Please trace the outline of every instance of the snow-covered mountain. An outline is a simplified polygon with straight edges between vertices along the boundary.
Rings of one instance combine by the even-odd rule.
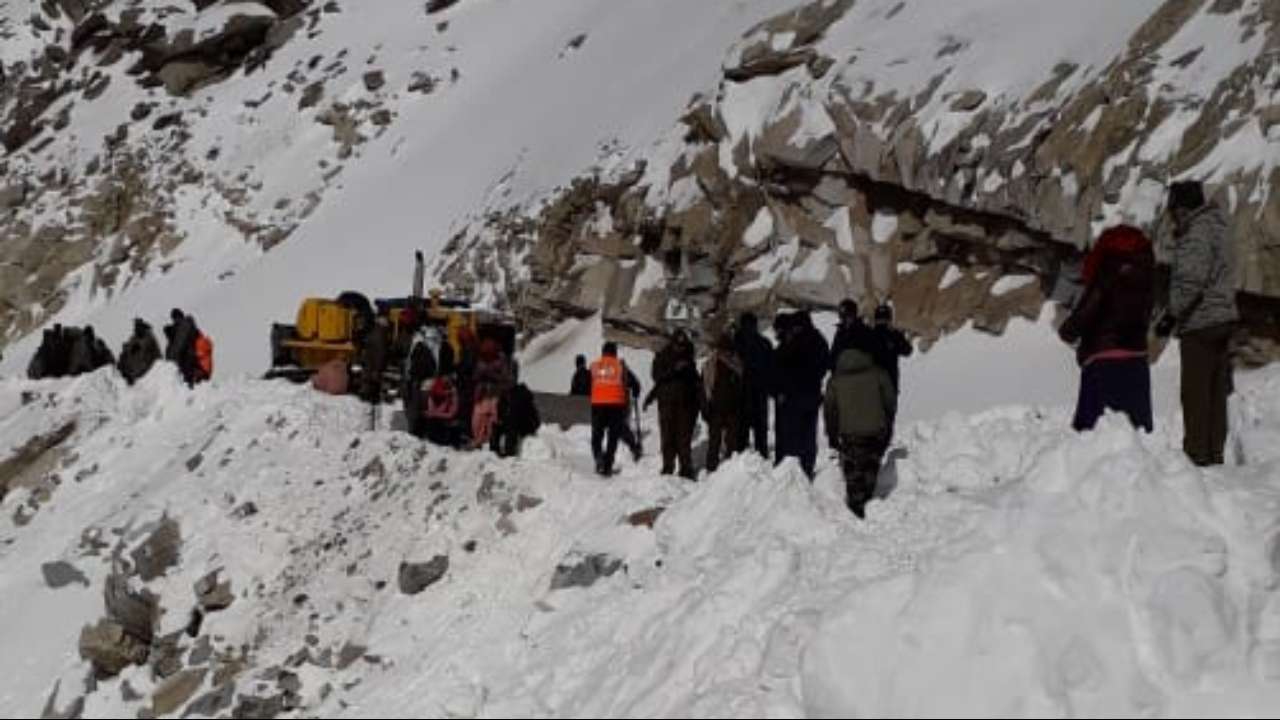
[[[1229,467],[1199,471],[1181,456],[1176,351],[1154,365],[1157,433],[1139,436],[1114,417],[1086,436],[1067,431],[1078,369],[1051,329],[1077,253],[1100,225],[1124,218],[1162,234],[1156,215],[1169,178],[1202,177],[1231,209],[1256,360],[1275,353],[1276,195],[1278,3],[1268,0],[818,0],[789,7],[762,0],[433,0],[423,3],[284,0],[0,0],[0,649],[0,714],[62,716],[821,716],[1270,715],[1280,699],[1280,372],[1243,373],[1232,405]],[[829,337],[837,299],[890,300],[926,350],[906,362],[898,439],[865,524],[843,509],[838,465],[825,456],[812,486],[795,466],[739,456],[695,485],[660,476],[652,453],[607,482],[592,475],[585,430],[544,427],[517,461],[419,444],[355,401],[254,379],[266,368],[269,323],[292,318],[300,298],[357,289],[374,296],[406,293],[413,250],[427,251],[437,283],[514,312],[523,322],[522,378],[539,389],[565,390],[572,356],[620,338],[628,360],[647,380],[647,351],[673,308],[713,332],[736,310],[811,307]],[[165,364],[130,389],[109,371],[57,382],[19,380],[43,323],[89,324],[118,342],[136,314],[157,321],[176,305],[192,311],[216,342],[216,380],[189,392]]]
[[[1071,272],[1073,256],[1100,224],[1120,218],[1151,225],[1169,178],[1202,177],[1231,209],[1254,337],[1276,336],[1275,198],[1276,9],[1262,0],[962,3],[941,11],[927,2],[820,0],[781,13],[775,2],[717,3],[469,0],[425,3],[196,2],[4,0],[0,128],[6,140],[0,201],[0,333],[9,347],[3,367],[18,370],[32,349],[26,333],[55,316],[121,336],[136,313],[155,318],[174,305],[191,309],[215,338],[222,371],[259,373],[266,365],[269,322],[291,318],[300,298],[355,288],[373,295],[405,293],[412,249],[427,250],[441,283],[516,311],[532,338],[566,321],[599,315],[607,336],[648,346],[673,304],[692,307],[711,331],[739,308],[831,307],[840,296],[894,300],[903,323],[930,343],[965,326],[1001,333],[1012,317],[1033,320]]]

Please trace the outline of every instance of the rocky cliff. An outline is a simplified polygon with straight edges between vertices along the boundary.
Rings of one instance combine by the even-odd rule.
[[[993,3],[941,9],[935,3],[827,1],[807,3],[759,24],[727,53],[719,83],[693,99],[670,137],[636,159],[592,170],[541,204],[492,213],[455,237],[441,265],[462,291],[484,291],[542,329],[567,316],[588,317],[599,310],[613,335],[638,342],[659,332],[675,307],[714,329],[742,308],[769,312],[785,305],[830,308],[847,295],[866,303],[893,300],[904,325],[930,341],[968,322],[998,334],[1012,316],[1038,317],[1045,299],[1069,286],[1079,252],[1105,224],[1137,222],[1165,241],[1161,212],[1166,184],[1176,178],[1202,178],[1230,213],[1241,268],[1240,285],[1255,337],[1275,335],[1275,306],[1266,299],[1280,295],[1280,202],[1271,191],[1280,173],[1275,160],[1280,134],[1279,2],[1183,1],[1130,3],[1101,23],[1086,20],[1096,8],[1025,3],[1002,16]]]

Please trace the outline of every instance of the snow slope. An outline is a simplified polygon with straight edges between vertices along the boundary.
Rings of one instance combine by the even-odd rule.
[[[1177,415],[1164,415],[1152,436],[1140,436],[1112,416],[1089,436],[1069,433],[1067,411],[1011,407],[904,426],[865,524],[842,508],[838,467],[825,456],[811,487],[792,461],[776,468],[752,455],[733,459],[698,485],[658,476],[652,455],[606,482],[591,474],[586,431],[544,428],[519,461],[443,451],[384,428],[370,433],[362,406],[280,383],[222,380],[188,393],[167,366],[130,389],[106,372],[64,382],[0,381],[0,449],[78,418],[47,495],[17,489],[0,504],[0,636],[25,652],[0,654],[0,714],[34,714],[60,680],[56,708],[80,694],[87,668],[74,651],[79,628],[98,618],[113,546],[124,556],[166,515],[182,527],[180,562],[146,586],[161,599],[161,634],[185,626],[195,581],[216,567],[232,584],[235,602],[203,623],[220,669],[243,651],[247,666],[235,679],[235,695],[270,694],[283,667],[297,675],[302,714],[329,716],[686,716],[1267,715],[1280,697],[1280,567],[1276,563],[1280,510],[1280,371],[1247,376],[1232,408],[1231,467],[1201,472],[1182,458]],[[85,716],[131,716],[157,685],[146,668],[133,668],[88,695]],[[622,561],[621,569],[589,586],[550,590],[557,568],[594,554]],[[446,577],[414,597],[397,592],[397,566],[440,554],[450,558]],[[89,582],[51,589],[40,580],[42,562],[70,562]],[[665,506],[653,529],[624,522],[629,513]],[[123,680],[143,701],[122,699]],[[304,647],[310,660],[285,662]],[[350,646],[353,663],[334,661]],[[214,690],[207,676],[195,696]],[[236,513],[248,500],[257,514]]]

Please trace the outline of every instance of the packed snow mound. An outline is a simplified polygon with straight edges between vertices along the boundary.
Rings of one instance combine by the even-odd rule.
[[[1280,698],[1280,489],[1280,370],[1243,378],[1232,407],[1231,466],[1202,472],[1183,459],[1176,414],[1143,436],[1112,416],[1087,436],[1069,432],[1067,411],[1007,408],[902,427],[865,523],[844,510],[838,465],[825,456],[812,486],[792,460],[777,467],[751,454],[735,458],[698,484],[658,475],[656,457],[623,460],[621,474],[608,481],[592,475],[585,428],[543,428],[518,461],[438,449],[391,429],[389,413],[371,430],[366,406],[283,383],[220,381],[188,391],[164,364],[132,389],[107,371],[70,381],[0,380],[0,638],[25,652],[0,654],[0,714],[69,709],[82,696],[84,716],[131,716],[144,707],[178,715],[273,709],[320,716],[773,716],[1176,715],[1267,714]],[[113,573],[135,591],[149,590],[160,608],[148,662],[86,686],[89,664],[75,653],[80,631],[103,615],[103,587]],[[209,601],[192,587],[215,570],[230,591],[189,635],[192,608]],[[177,525],[175,552],[154,551],[161,528]]]

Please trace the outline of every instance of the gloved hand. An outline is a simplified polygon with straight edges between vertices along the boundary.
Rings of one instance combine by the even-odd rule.
[[[1172,335],[1177,323],[1175,318],[1171,315],[1165,314],[1160,319],[1155,326],[1155,334],[1161,338],[1167,338]]]

